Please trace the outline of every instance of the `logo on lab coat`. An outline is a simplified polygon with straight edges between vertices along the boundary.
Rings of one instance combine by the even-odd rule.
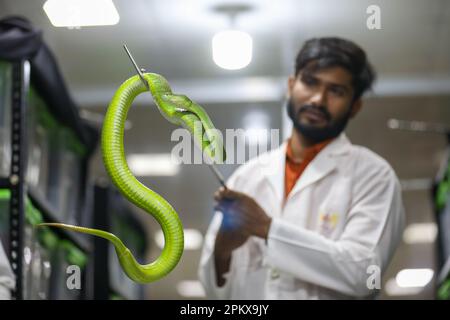
[[[319,218],[319,223],[320,233],[325,236],[329,236],[333,232],[337,225],[339,220],[339,214],[337,213],[320,213]]]

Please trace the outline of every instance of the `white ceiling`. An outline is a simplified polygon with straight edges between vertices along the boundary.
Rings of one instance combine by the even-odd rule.
[[[230,2],[223,0],[170,0],[161,1],[141,0],[114,0],[121,20],[116,26],[88,27],[77,29],[57,28],[52,26],[42,8],[44,0],[2,0],[0,4],[0,17],[12,14],[24,15],[44,31],[44,37],[55,54],[74,97],[82,106],[106,104],[119,84],[134,73],[121,45],[126,42],[139,64],[149,71],[162,74],[169,80],[174,91],[181,92],[200,102],[220,103],[228,102],[276,101],[282,98],[285,86],[285,77],[292,71],[294,58],[303,41],[311,37],[324,36],[341,36],[355,41],[363,47],[378,71],[380,80],[374,92],[379,95],[450,94],[450,2],[443,0],[346,0],[342,1],[324,0],[320,1],[306,0],[236,0],[232,2],[250,4],[254,9],[237,17],[236,26],[252,35],[254,42],[254,55],[252,63],[245,69],[237,71],[222,70],[214,64],[211,58],[211,39],[214,33],[227,27],[228,19],[212,10],[215,5]],[[366,27],[367,7],[376,3],[381,9],[381,30],[370,30]]]

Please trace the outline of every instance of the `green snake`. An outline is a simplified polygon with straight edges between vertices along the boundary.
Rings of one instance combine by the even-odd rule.
[[[123,142],[124,126],[130,106],[136,97],[147,89],[141,78],[137,75],[125,81],[116,92],[108,108],[104,121],[101,138],[103,159],[107,172],[118,189],[128,200],[153,216],[161,226],[165,240],[165,245],[160,255],[154,262],[144,265],[138,263],[131,252],[118,237],[111,233],[100,230],[58,223],[45,223],[38,225],[63,228],[73,231],[94,235],[108,240],[113,244],[121,266],[128,277],[137,283],[146,283],[158,280],[170,273],[178,263],[184,250],[184,239],[182,223],[173,207],[161,196],[138,181],[129,168],[126,161]],[[181,126],[189,131],[196,145],[200,147],[205,155],[217,162],[225,160],[225,152],[221,138],[204,109],[184,95],[178,95],[173,93],[166,79],[160,75],[153,73],[146,73],[142,76],[147,82],[154,100],[161,114],[170,122]],[[197,129],[201,123],[201,130]]]

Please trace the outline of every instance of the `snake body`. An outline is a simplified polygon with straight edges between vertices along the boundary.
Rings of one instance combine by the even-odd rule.
[[[128,200],[153,216],[161,226],[165,240],[165,245],[160,255],[154,262],[144,265],[139,264],[130,251],[119,238],[112,233],[96,229],[57,223],[43,223],[38,226],[50,226],[93,235],[109,240],[114,246],[122,268],[129,278],[138,283],[147,283],[160,279],[173,270],[180,260],[184,247],[183,227],[176,211],[164,198],[138,181],[129,168],[125,157],[123,141],[124,127],[128,112],[134,99],[140,94],[148,90],[138,75],[125,81],[116,92],[107,110],[102,130],[102,154],[105,167],[114,184]],[[183,95],[173,94],[168,82],[163,76],[153,73],[145,73],[144,78],[147,82],[155,102],[161,114],[169,121],[188,129],[192,136],[194,141],[206,155],[215,160],[222,161],[225,157],[222,140],[217,134],[209,117],[202,107]],[[201,130],[194,130],[197,123],[201,124]]]

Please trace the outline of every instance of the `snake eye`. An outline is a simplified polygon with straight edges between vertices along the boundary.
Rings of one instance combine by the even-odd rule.
[[[182,108],[177,107],[176,109],[175,107],[175,111],[178,112],[184,113],[191,112],[189,110]]]

